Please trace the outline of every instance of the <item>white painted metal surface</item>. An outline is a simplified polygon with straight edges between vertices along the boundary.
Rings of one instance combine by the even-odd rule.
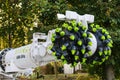
[[[79,15],[78,13],[73,11],[69,11],[67,10],[64,16],[64,14],[58,14],[60,13],[57,14],[58,20],[68,20],[68,21],[72,20],[76,20],[76,22],[82,22],[83,25],[87,27],[88,30],[88,23],[93,23],[94,21],[94,15],[87,14],[83,15]]]
[[[73,74],[74,70],[73,66],[72,68],[69,64],[64,64],[64,74]],[[81,66],[80,62],[75,66],[75,71],[83,69],[81,67]]]
[[[28,45],[24,46],[8,51],[5,57],[5,62],[6,66],[5,68],[5,72],[18,72],[28,68],[36,68],[34,67],[45,65],[50,62],[55,61],[55,57],[51,54],[52,52],[47,49],[50,44],[52,44],[49,38],[50,38],[53,32],[52,33],[53,29],[52,31],[48,33],[51,33],[47,36],[43,33],[34,33],[33,36],[33,43]],[[43,40],[43,43],[42,41],[38,42],[40,41],[38,40]],[[44,41],[45,39],[45,43]]]
[[[8,72],[16,72],[21,70],[24,69],[31,67],[36,67],[36,66],[32,59],[31,58],[30,52],[31,44],[30,45],[19,47],[21,48],[18,48],[8,51],[5,57],[5,65],[6,63],[5,71]]]
[[[64,74],[73,74],[73,70],[74,70],[72,66],[71,68],[69,64],[64,64]]]

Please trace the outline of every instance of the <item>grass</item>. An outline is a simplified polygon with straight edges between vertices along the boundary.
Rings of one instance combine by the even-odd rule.
[[[99,78],[95,76],[91,76],[86,73],[81,73],[77,74],[66,74],[68,75],[62,74],[58,74],[57,78],[55,75],[44,75],[44,79],[43,78],[37,79],[33,78],[35,79],[19,79],[21,80],[99,80]]]

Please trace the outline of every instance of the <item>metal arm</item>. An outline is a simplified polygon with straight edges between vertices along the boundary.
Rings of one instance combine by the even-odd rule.
[[[57,14],[58,20],[65,20],[69,21],[72,20],[76,20],[76,22],[83,22],[81,23],[85,26],[88,27],[88,23],[93,23],[94,21],[94,15],[87,14],[83,15],[79,15],[77,12],[71,11],[66,11],[65,15],[63,14]],[[88,29],[89,28],[87,28],[87,29]]]

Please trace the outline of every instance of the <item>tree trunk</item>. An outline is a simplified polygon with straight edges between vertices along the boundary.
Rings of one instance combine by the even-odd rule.
[[[58,74],[57,67],[57,62],[54,62],[54,69],[56,80],[58,78]]]
[[[106,79],[104,80],[115,80],[115,77],[113,67],[111,65],[107,65],[109,66],[106,66]]]
[[[73,68],[73,74],[75,74],[75,65]]]

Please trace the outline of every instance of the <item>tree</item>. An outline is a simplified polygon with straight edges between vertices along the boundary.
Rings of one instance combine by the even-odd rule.
[[[30,30],[30,29],[34,27],[34,23],[36,19],[36,15],[39,14],[39,3],[37,4],[36,5],[37,1],[38,0],[26,0],[28,1],[24,0],[0,0],[0,12],[1,10],[0,17],[1,17],[0,24],[1,24],[0,27],[1,31],[0,29],[0,36],[3,40],[4,38],[5,43],[9,43],[4,47],[14,47],[12,48],[20,46],[27,44],[28,44],[28,34],[27,34]]]
[[[3,48],[12,47],[12,48],[20,46],[27,44],[31,42],[31,37],[34,32],[46,32],[47,34],[47,31],[56,27],[58,26],[56,25],[58,21],[57,22],[56,14],[59,12],[64,12],[66,9],[66,1],[64,0],[59,0],[54,2],[54,3],[49,0],[43,0],[45,1],[37,0],[4,0],[0,0],[0,31],[0,35],[1,39],[3,39],[6,44]],[[39,24],[36,27],[34,24],[35,22]]]
[[[2,0],[0,2],[1,6],[0,4],[1,14],[1,16],[0,14],[1,18],[1,23],[0,30],[1,28],[0,34],[2,35],[0,35],[6,42],[7,43],[8,41],[8,45],[5,47],[12,47],[12,42],[14,42],[13,39],[15,39],[15,36],[17,40],[15,40],[16,42],[14,44],[17,42],[21,42],[19,41],[23,42],[24,39],[23,37],[23,40],[19,40],[21,39],[18,37],[22,36],[22,38],[25,34],[24,33],[23,26],[23,22],[21,22],[21,17],[20,19],[21,15],[20,17],[21,4],[17,1],[7,0],[6,1]]]

